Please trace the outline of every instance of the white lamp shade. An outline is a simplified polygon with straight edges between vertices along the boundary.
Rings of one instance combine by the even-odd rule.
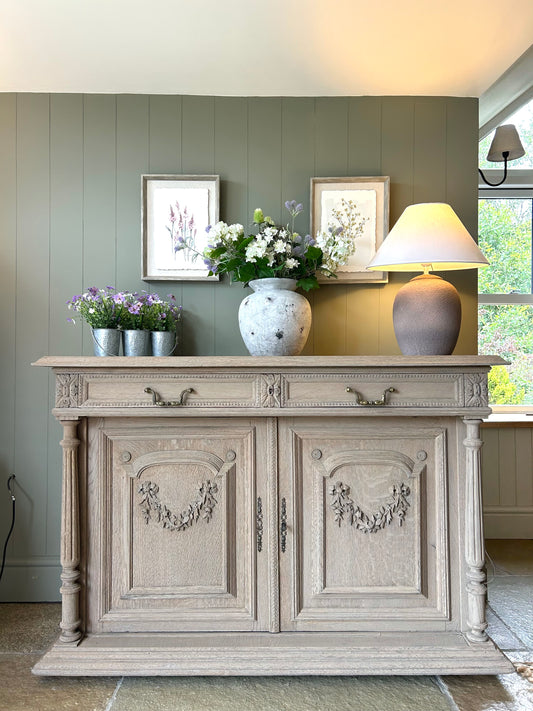
[[[442,271],[486,267],[488,262],[450,205],[442,203],[421,203],[408,206],[404,211],[384,241],[369,265],[368,269],[391,271],[424,271],[423,265],[429,265],[430,271]]]
[[[517,159],[525,155],[525,151],[520,140],[518,133],[514,125],[508,124],[497,127],[487,156],[487,160],[493,162],[504,162],[503,152],[508,151],[509,153],[507,160],[509,161]]]

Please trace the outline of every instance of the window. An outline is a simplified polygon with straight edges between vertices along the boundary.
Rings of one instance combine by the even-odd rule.
[[[512,163],[506,183],[499,188],[489,188],[480,182],[479,199],[479,246],[489,261],[491,267],[479,270],[478,282],[479,300],[479,320],[478,345],[480,354],[497,354],[509,361],[510,366],[493,368],[489,377],[490,404],[533,409],[533,172],[533,100],[504,122],[516,125],[526,152],[524,157]],[[495,165],[484,160],[493,136],[489,136],[480,143],[480,167]],[[493,178],[486,170],[489,181],[502,174],[497,169]]]

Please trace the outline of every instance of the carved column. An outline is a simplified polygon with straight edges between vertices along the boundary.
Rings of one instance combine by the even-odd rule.
[[[488,640],[488,636],[485,631],[487,626],[485,616],[486,596],[487,592],[484,553],[484,543],[482,509],[481,476],[481,453],[482,441],[480,437],[480,428],[481,420],[464,418],[467,433],[464,442],[466,449],[465,529],[465,557],[467,565],[467,594],[468,612],[466,637],[473,642],[484,642]]]
[[[61,562],[62,570],[61,577],[62,585],[60,589],[62,597],[62,619],[60,625],[62,632],[59,638],[59,643],[77,645],[81,638],[79,606],[80,585],[78,581],[80,574],[79,566],[80,562],[80,529],[79,506],[78,477],[78,451],[79,441],[77,435],[78,418],[68,419],[60,418],[63,429],[63,438],[60,443],[63,450],[62,509],[61,520]]]

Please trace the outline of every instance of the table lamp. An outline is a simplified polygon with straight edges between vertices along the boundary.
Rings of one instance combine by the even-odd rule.
[[[423,271],[421,275],[415,277],[399,290],[393,305],[393,322],[396,337],[403,355],[447,355],[452,353],[458,338],[461,321],[461,304],[459,294],[453,285],[431,272],[475,268],[488,266],[488,262],[450,205],[442,203],[419,203],[406,208],[368,266],[369,269],[392,271]]]

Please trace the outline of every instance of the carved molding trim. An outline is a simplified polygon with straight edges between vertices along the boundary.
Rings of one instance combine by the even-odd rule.
[[[388,405],[395,408],[406,407],[463,407],[463,384],[461,374],[435,373],[417,373],[395,372],[383,373],[364,373],[354,372],[336,373],[333,379],[331,373],[291,373],[285,376],[284,381],[285,394],[284,399],[284,406],[294,408],[323,407],[335,407],[354,408],[354,403],[352,399],[326,400],[301,400],[291,401],[291,383],[303,382],[329,381],[333,387],[338,384],[356,385],[361,388],[374,384],[379,386],[402,383],[444,383],[449,384],[450,397],[416,399],[411,396],[406,398],[401,388],[397,388],[394,405]]]
[[[487,375],[480,373],[469,373],[464,375],[465,391],[465,407],[488,407],[488,392]]]
[[[57,374],[56,381],[55,406],[61,408],[77,407],[79,403],[80,385],[80,378],[79,374],[69,374]]]
[[[143,471],[152,466],[156,466],[160,464],[191,464],[195,465],[199,464],[204,466],[210,471],[213,476],[224,476],[234,466],[236,458],[236,453],[232,450],[227,451],[225,457],[225,461],[215,454],[201,450],[171,450],[169,451],[160,451],[144,454],[131,461],[131,454],[125,451],[120,454],[120,456],[127,474],[133,478],[140,478]]]
[[[390,490],[392,499],[384,505],[375,513],[367,514],[349,497],[351,488],[340,481],[329,487],[329,491],[331,499],[330,506],[335,514],[335,520],[340,527],[344,520],[364,533],[375,533],[391,524],[395,515],[401,527],[410,504],[408,498],[410,494],[410,489],[405,483],[393,484]]]
[[[203,520],[208,523],[212,518],[214,506],[218,503],[214,495],[218,492],[217,484],[207,480],[198,485],[198,497],[184,510],[178,514],[174,514],[160,499],[158,495],[159,491],[158,485],[150,481],[142,482],[137,492],[141,495],[140,506],[146,525],[153,519],[164,528],[173,531],[181,531],[190,527],[199,520],[201,514]]]
[[[79,376],[79,406],[88,407],[152,407],[151,397],[144,395],[144,388],[148,382],[146,378],[136,373],[84,373]],[[257,393],[257,375],[252,373],[240,373],[236,375],[232,373],[223,373],[209,374],[192,372],[187,374],[157,373],[156,380],[152,379],[152,385],[166,381],[185,387],[190,386],[191,382],[205,382],[206,387],[211,382],[238,383],[251,382],[250,395],[245,395],[241,398],[228,400],[221,398],[204,397],[204,393],[199,393],[200,399],[187,402],[187,408],[200,408],[211,407],[215,408],[228,407],[233,407],[237,408],[259,406],[259,399]],[[89,393],[91,382],[110,382],[125,381],[136,382],[139,386],[139,400],[125,400],[107,401],[103,403],[95,397],[90,397]]]
[[[276,417],[266,417],[266,436],[267,446],[266,451],[267,483],[267,505],[265,519],[267,523],[268,535],[266,539],[266,547],[268,558],[269,615],[269,631],[275,633],[281,631],[280,620],[280,599],[279,590],[280,568],[280,560],[278,552],[279,537],[278,522],[278,474],[279,470],[278,455],[278,421]]]

